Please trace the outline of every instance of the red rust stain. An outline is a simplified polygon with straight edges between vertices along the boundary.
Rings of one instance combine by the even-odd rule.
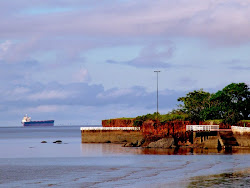
[[[190,132],[186,132],[186,125],[195,125],[195,123],[190,121],[183,121],[179,120],[171,121],[163,123],[158,123],[155,121],[151,120],[147,120],[140,126],[141,130],[142,133],[146,136],[167,137],[172,137],[170,136],[177,138],[180,142],[184,142],[188,140],[190,138],[191,134]],[[133,123],[134,119],[132,118],[130,119],[117,119],[103,120],[102,122],[102,126],[105,127],[133,127]],[[219,124],[220,129],[231,129],[231,125],[222,123]],[[250,127],[250,123],[246,122],[239,122],[236,126]],[[205,125],[208,123],[206,122],[199,122],[199,125]]]

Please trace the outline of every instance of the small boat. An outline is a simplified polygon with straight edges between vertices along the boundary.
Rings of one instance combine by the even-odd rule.
[[[23,126],[54,126],[54,120],[50,120],[36,121],[31,121],[31,117],[28,117],[27,113],[23,118],[21,124],[22,122]]]

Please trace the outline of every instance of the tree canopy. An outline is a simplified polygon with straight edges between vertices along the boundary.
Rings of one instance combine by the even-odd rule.
[[[227,86],[221,90],[212,95],[211,100],[213,103],[213,111],[218,114],[219,114],[221,118],[225,120],[225,122],[230,123],[234,123],[242,119],[249,119],[250,109],[250,91],[248,86],[244,83],[232,83]]]
[[[185,97],[178,98],[178,102],[179,101],[183,103],[179,105],[179,109],[173,111],[166,114],[160,114],[155,112],[154,114],[149,114],[141,116],[137,116],[134,121],[134,126],[141,126],[145,121],[149,120],[158,121],[161,123],[168,121],[179,120],[190,120],[196,122],[197,124],[201,121],[211,120],[220,121],[233,125],[234,124],[241,120],[250,120],[250,89],[247,84],[243,83],[232,83],[215,93],[210,93],[202,90],[204,89],[197,90],[187,93]]]
[[[178,98],[178,101],[180,101],[184,103],[183,105],[179,105],[179,106],[183,112],[187,113],[189,117],[191,120],[197,122],[195,123],[199,123],[199,121],[202,121],[206,119],[207,117],[207,110],[210,106],[210,100],[211,94],[200,89],[201,90],[196,91],[195,89],[193,92],[189,92],[186,96],[187,97],[182,97]]]
[[[250,91],[248,85],[244,83],[233,83],[228,85],[224,89],[220,90],[213,94],[206,92],[201,89],[201,90],[190,92],[184,97],[178,98],[178,101],[184,102],[179,106],[180,110],[188,114],[190,120],[197,122],[212,119],[223,119],[227,123],[233,124],[238,122],[240,120],[245,119],[249,119],[250,109]]]

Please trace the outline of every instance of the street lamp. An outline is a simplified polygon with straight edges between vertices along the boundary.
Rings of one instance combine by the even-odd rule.
[[[153,71],[157,73],[157,125],[158,123],[158,73],[161,71]]]

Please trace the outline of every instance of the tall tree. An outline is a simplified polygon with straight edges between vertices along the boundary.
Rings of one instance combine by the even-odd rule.
[[[193,92],[189,92],[186,96],[187,97],[181,97],[177,100],[183,102],[183,106],[182,104],[180,105],[179,106],[183,112],[187,113],[190,119],[190,120],[195,121],[198,125],[199,121],[203,121],[208,118],[206,117],[209,115],[209,111],[207,109],[211,108],[210,107],[210,98],[211,94],[200,89],[201,90],[196,91],[195,89]]]
[[[218,114],[228,123],[233,124],[242,119],[249,119],[250,109],[250,91],[248,86],[244,83],[232,83],[227,86],[220,91],[217,92],[211,96],[211,101],[213,104],[214,112]]]

